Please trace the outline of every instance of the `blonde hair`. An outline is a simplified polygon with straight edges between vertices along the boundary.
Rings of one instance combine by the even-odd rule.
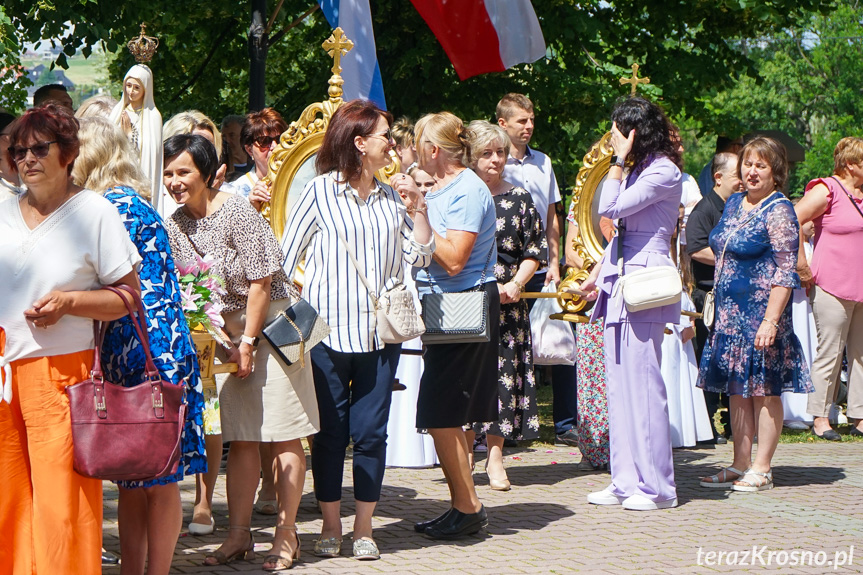
[[[109,95],[98,95],[85,99],[75,113],[75,117],[79,119],[90,117],[102,117],[109,118],[114,107],[117,103],[116,99]]]
[[[838,142],[834,150],[834,173],[838,175],[846,171],[850,164],[859,164],[863,163],[863,139],[856,137],[845,137]]]
[[[499,126],[484,120],[474,120],[467,126],[471,134],[470,143],[471,157],[472,163],[470,167],[475,169],[479,157],[483,150],[490,146],[498,143],[505,149],[508,157],[511,144],[511,141],[506,131]]]
[[[196,110],[189,110],[177,114],[172,117],[164,124],[162,136],[163,142],[172,136],[180,134],[191,134],[197,129],[206,130],[213,134],[217,158],[221,158],[222,150],[222,138],[221,133],[215,123],[207,116],[201,112]]]
[[[391,131],[393,138],[397,145],[402,146],[403,148],[411,146],[414,142],[414,126],[410,119],[403,116],[393,123],[391,127]]]
[[[496,116],[498,120],[502,119],[507,120],[519,110],[531,113],[534,111],[534,106],[530,99],[522,94],[516,93],[509,93],[501,98],[496,108]]]
[[[470,133],[465,127],[461,119],[449,112],[439,112],[441,113],[428,114],[419,119],[415,126],[415,135],[418,148],[425,141],[437,146],[449,156],[448,160],[453,163],[458,163],[465,167],[470,166],[472,162],[470,146]]]
[[[113,187],[124,186],[131,188],[146,199],[150,200],[150,186],[140,166],[136,151],[122,130],[108,119],[100,116],[80,118],[80,128],[78,134],[80,145],[80,152],[75,161],[72,171],[72,178],[76,185],[82,186],[101,194]]]

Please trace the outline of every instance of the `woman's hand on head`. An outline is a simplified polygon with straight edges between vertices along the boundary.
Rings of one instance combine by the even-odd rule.
[[[620,159],[626,158],[631,151],[634,143],[635,133],[635,129],[631,129],[627,137],[623,135],[618,128],[615,121],[612,126],[611,137],[611,144],[615,155]]]

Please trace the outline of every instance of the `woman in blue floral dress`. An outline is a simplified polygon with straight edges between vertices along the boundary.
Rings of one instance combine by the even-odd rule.
[[[799,284],[796,266],[799,236],[799,225],[791,202],[780,193],[787,181],[787,159],[783,145],[768,138],[759,137],[749,142],[740,153],[738,165],[746,192],[733,195],[727,200],[722,219],[710,234],[709,242],[717,261],[714,284],[715,304],[715,323],[702,355],[697,386],[707,391],[726,393],[730,398],[730,411],[734,441],[734,462],[731,466],[700,482],[703,487],[756,491],[773,488],[771,461],[781,433],[783,417],[782,392],[809,393],[813,388],[800,343],[792,328],[790,294]],[[751,457],[753,440],[757,434],[758,448],[754,462]]]
[[[146,560],[148,574],[168,573],[182,522],[182,512],[178,483],[184,476],[206,472],[202,423],[203,398],[197,356],[182,309],[178,281],[167,233],[157,212],[135,189],[147,192],[148,188],[127,139],[117,128],[101,118],[89,118],[81,121],[80,139],[82,148],[73,168],[73,178],[78,184],[100,192],[115,205],[142,259],[139,271],[142,298],[147,317],[147,327],[152,355],[163,381],[186,386],[188,409],[182,440],[181,466],[176,474],[150,481],[120,481],[119,507],[121,552],[125,573],[143,573]],[[143,350],[129,317],[110,323],[102,347],[102,362],[107,380],[126,386],[135,386],[143,381],[145,360]]]

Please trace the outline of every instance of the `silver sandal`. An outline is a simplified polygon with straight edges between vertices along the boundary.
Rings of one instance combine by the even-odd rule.
[[[375,560],[380,559],[380,552],[374,540],[367,538],[353,539],[353,558],[359,560]]]
[[[329,538],[321,538],[315,541],[314,550],[314,555],[320,557],[327,557],[332,558],[340,556],[341,550],[342,538],[331,537]]]
[[[735,481],[740,480],[747,473],[730,466],[721,470],[721,471],[700,481],[700,487],[718,489],[728,489],[733,487]],[[737,477],[729,482],[728,477],[729,473],[734,473]],[[720,480],[720,476],[721,474],[724,481]]]

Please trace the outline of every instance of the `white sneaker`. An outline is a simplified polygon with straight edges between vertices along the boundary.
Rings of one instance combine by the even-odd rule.
[[[622,504],[625,509],[643,511],[673,508],[677,506],[678,502],[677,498],[659,502],[655,502],[639,494],[635,494],[625,499]]]
[[[614,495],[611,491],[611,485],[604,490],[588,494],[587,499],[588,503],[596,505],[619,505],[627,498]]]

